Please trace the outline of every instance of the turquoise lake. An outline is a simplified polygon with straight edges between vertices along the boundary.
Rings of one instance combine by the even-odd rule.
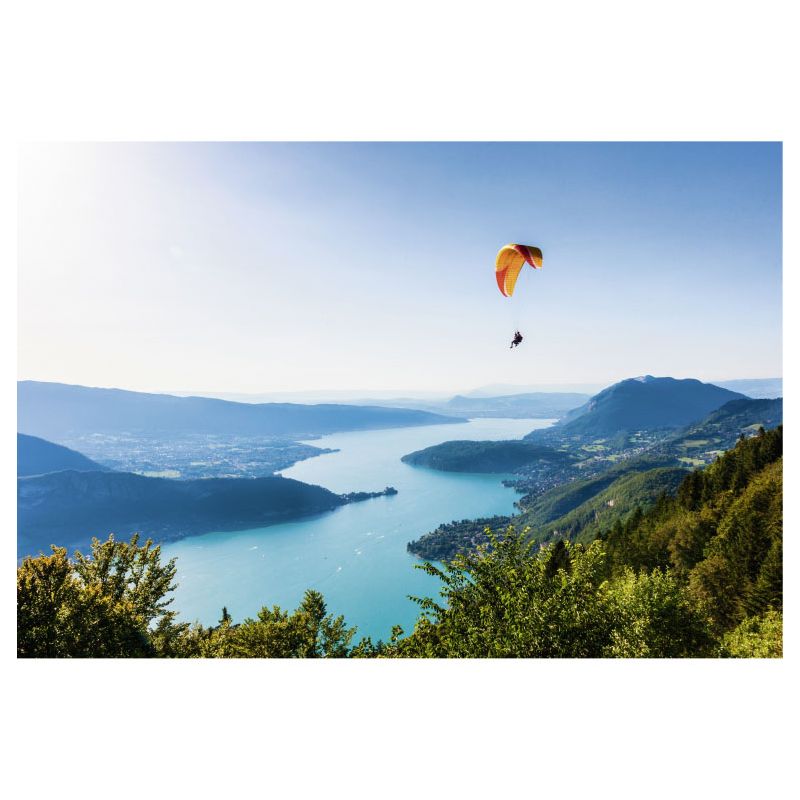
[[[256,614],[262,606],[278,605],[289,610],[296,608],[307,587],[323,592],[330,613],[344,615],[348,624],[358,628],[357,638],[388,639],[392,625],[399,624],[409,633],[418,615],[418,607],[407,595],[438,596],[438,582],[413,566],[421,562],[406,551],[406,543],[448,521],[511,513],[518,493],[502,485],[502,475],[442,473],[401,463],[401,455],[441,442],[459,439],[482,440],[521,438],[531,430],[548,426],[553,420],[475,419],[469,423],[334,434],[309,443],[340,451],[299,462],[281,474],[337,492],[380,490],[391,484],[399,494],[351,504],[318,516],[264,528],[205,534],[162,545],[165,558],[177,557],[178,583],[173,606],[183,620],[216,624],[225,605],[236,622]]]

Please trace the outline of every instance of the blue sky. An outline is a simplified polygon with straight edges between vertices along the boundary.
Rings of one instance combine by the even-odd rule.
[[[148,390],[255,392],[319,390],[457,391],[492,383],[527,384],[606,383],[644,373],[711,380],[781,375],[781,145],[762,143],[230,143],[190,144],[27,145],[20,152],[19,377]],[[513,299],[502,298],[494,282],[494,254],[507,241],[539,245],[544,252],[544,270],[523,272]],[[512,352],[507,344],[517,324],[527,338]]]

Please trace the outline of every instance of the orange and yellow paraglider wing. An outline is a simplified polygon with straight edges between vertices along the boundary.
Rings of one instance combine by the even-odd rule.
[[[542,268],[542,254],[539,248],[526,245],[514,244],[505,245],[498,253],[496,260],[496,278],[499,289],[504,296],[509,297],[513,294],[514,288],[520,272],[526,262],[533,268]]]
[[[531,267],[542,269],[543,261],[542,253],[539,248],[528,245],[517,244],[513,246],[516,250]]]
[[[525,261],[519,257],[516,263],[512,263],[505,267],[496,271],[496,277],[499,289],[505,297],[509,297],[513,294],[514,288]]]

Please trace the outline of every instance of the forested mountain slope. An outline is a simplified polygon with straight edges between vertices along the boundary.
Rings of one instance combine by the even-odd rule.
[[[137,532],[162,540],[204,531],[234,529],[240,526],[261,525],[330,510],[349,501],[345,498],[321,487],[282,477],[267,477],[251,479],[198,479],[181,481],[119,472],[81,472],[69,470],[18,479],[18,550],[23,555],[33,553],[54,543],[85,544],[92,536],[105,537],[110,531],[122,536]]]
[[[557,427],[560,435],[613,435],[623,431],[651,430],[681,427],[700,419],[729,401],[744,398],[741,394],[693,379],[680,380],[669,377],[654,377],[649,375],[638,378],[627,379],[611,386],[596,395],[586,404],[570,413]],[[529,438],[537,438],[538,432],[534,432]]]
[[[658,459],[646,457],[621,463],[597,476],[565,483],[540,495],[519,500],[520,512],[512,517],[494,518],[487,523],[496,529],[511,525],[536,542],[547,542],[557,538],[575,541],[589,541],[605,526],[625,517],[637,506],[647,507],[663,493],[675,491],[687,472],[680,466],[666,466]],[[446,561],[489,540],[484,532],[486,521],[463,520],[444,524],[408,544],[407,550],[422,558]]]
[[[599,537],[606,543],[612,575],[629,566],[637,570],[672,569],[686,581],[693,596],[718,633],[727,630],[751,616],[782,609],[782,468],[782,427],[740,441],[708,468],[688,474],[673,497],[662,497],[649,511],[636,510],[625,522],[617,521]]]
[[[569,455],[549,447],[522,440],[494,441],[465,441],[457,440],[446,442],[404,455],[401,460],[412,465],[453,472],[504,473],[512,472],[520,467],[542,462],[553,464],[563,464],[572,460]]]

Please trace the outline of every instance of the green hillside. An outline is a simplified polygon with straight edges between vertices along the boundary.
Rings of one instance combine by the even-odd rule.
[[[601,530],[618,519],[623,519],[637,507],[648,507],[662,494],[675,491],[687,473],[684,468],[661,466],[658,459],[643,457],[622,463],[593,478],[573,481],[559,486],[536,497],[525,497],[518,505],[524,504],[522,512],[515,516],[482,520],[465,520],[444,524],[407,545],[407,549],[418,557],[440,561],[450,561],[454,556],[487,542],[486,525],[496,530],[512,525],[533,541],[546,542],[559,538],[574,541],[589,541]]]
[[[590,541],[605,527],[628,516],[635,507],[649,507],[663,494],[670,494],[676,490],[686,475],[686,470],[679,468],[659,468],[641,472],[634,472],[620,476],[606,488],[563,515],[544,524],[536,524],[535,519],[524,513],[515,518],[514,524],[523,529],[530,527],[532,539],[542,542],[558,538],[584,542]]]
[[[620,479],[628,475],[664,467],[674,467],[679,465],[670,456],[658,457],[644,455],[613,464],[603,471],[588,478],[578,478],[536,495],[526,495],[520,503],[524,510],[523,526],[538,527],[561,517],[598,495]]]
[[[459,441],[446,442],[404,455],[402,461],[411,465],[455,472],[510,473],[522,467],[541,462],[553,464],[564,464],[571,460],[567,454],[542,445],[523,440],[497,441]]]
[[[648,511],[635,513],[624,523],[617,521],[599,537],[606,543],[612,574],[629,567],[640,570],[671,569],[683,578],[717,632],[727,631],[751,616],[782,607],[782,451],[782,427],[740,441],[707,469],[694,471],[686,477],[673,497],[663,499]]]
[[[762,427],[773,427],[782,421],[782,400],[755,400],[746,398],[729,402],[703,419],[676,432],[661,436],[645,447],[639,439],[614,458],[592,450],[587,458],[585,445],[566,447],[561,453],[574,455],[574,459],[547,463],[538,473],[529,470],[515,478],[514,485],[526,492],[517,504],[521,510],[517,516],[489,521],[492,528],[499,529],[510,523],[518,530],[529,530],[529,536],[538,542],[561,538],[584,542],[591,540],[603,527],[625,518],[638,507],[647,508],[656,501],[662,492],[672,493],[691,466],[711,463],[720,453],[734,446],[741,435],[752,436]],[[486,542],[483,520],[462,520],[444,524],[408,544],[408,551],[422,558],[448,561],[458,553]],[[476,470],[483,463],[480,448],[475,448],[472,465]],[[437,454],[440,447],[428,449]]]
[[[783,423],[783,405],[781,397],[776,399],[748,399],[734,400],[714,411],[701,421],[691,425],[654,448],[659,452],[672,454],[681,462],[690,466],[699,466],[712,463],[719,454],[733,447],[740,435],[754,435],[760,428],[771,429]]]

